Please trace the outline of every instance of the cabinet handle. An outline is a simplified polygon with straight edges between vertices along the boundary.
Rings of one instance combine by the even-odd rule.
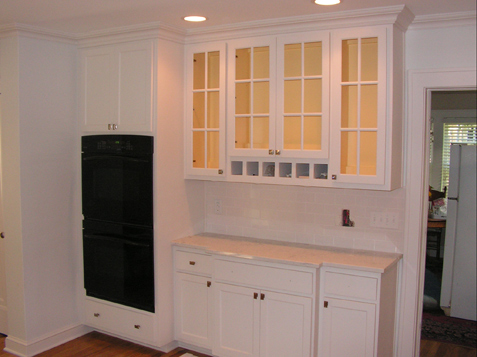
[[[210,287],[211,285],[211,281],[207,281],[207,287]]]
[[[257,299],[258,297],[258,293],[254,293],[254,299]]]
[[[190,266],[191,265],[195,265],[197,263],[194,261],[189,261]]]
[[[275,150],[275,154],[278,155],[280,155],[281,154],[280,150]]]
[[[135,329],[139,329],[142,327],[140,325],[136,324],[134,326]]]
[[[332,180],[337,180],[337,175],[333,175],[331,176]]]
[[[100,317],[100,313],[94,313],[93,316],[96,317]]]
[[[262,292],[260,296],[261,300],[264,300],[265,298],[265,294],[263,293]]]
[[[269,151],[269,155],[273,155],[274,154],[274,150],[270,149]]]
[[[324,308],[328,308],[328,301],[324,301]]]

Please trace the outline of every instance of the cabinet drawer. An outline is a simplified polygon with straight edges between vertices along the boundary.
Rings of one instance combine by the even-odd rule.
[[[113,306],[99,303],[94,301],[86,300],[85,306],[86,316],[86,324],[99,329],[140,341],[150,342],[154,342],[154,316],[120,308]]]
[[[175,251],[175,268],[178,270],[184,271],[192,273],[210,275],[212,274],[212,257],[209,255],[183,251]]]
[[[314,275],[312,271],[303,271],[277,267],[269,266],[256,265],[231,261],[215,260],[215,279],[238,284],[258,287],[261,289],[267,289],[291,292],[305,294],[313,295],[313,285]]]
[[[337,272],[326,271],[325,274],[324,293],[327,295],[333,295],[359,299],[376,300],[378,296],[378,278],[372,277],[360,276]]]

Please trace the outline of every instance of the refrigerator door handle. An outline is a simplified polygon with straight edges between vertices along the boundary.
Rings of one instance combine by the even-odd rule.
[[[458,197],[450,197],[446,198],[449,200],[453,200],[458,201],[459,200]]]

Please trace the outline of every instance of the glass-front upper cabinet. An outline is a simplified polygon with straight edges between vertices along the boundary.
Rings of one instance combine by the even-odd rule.
[[[186,153],[185,166],[186,177],[195,176],[214,176],[223,177],[225,168],[225,44],[203,44],[189,47],[186,54],[187,78],[186,121]]]
[[[329,32],[315,32],[306,34],[283,36],[278,38],[278,55],[277,76],[278,80],[277,111],[277,135],[276,154],[286,157],[309,158],[328,158],[329,144]]]
[[[230,155],[243,156],[259,156],[268,155],[270,150],[275,150],[275,117],[276,69],[276,38],[267,38],[240,40],[229,43],[228,84],[228,147]]]
[[[332,104],[331,135],[333,155],[330,171],[332,179],[338,182],[373,184],[384,184],[385,175],[386,145],[386,121],[387,81],[386,28],[381,27],[338,31],[333,32],[332,47]]]

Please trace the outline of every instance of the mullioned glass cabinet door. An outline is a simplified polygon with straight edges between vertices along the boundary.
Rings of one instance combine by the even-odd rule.
[[[269,151],[275,149],[275,89],[276,78],[275,74],[276,52],[276,38],[268,38],[250,39],[233,41],[229,43],[228,78],[228,110],[227,129],[228,149],[231,156],[262,156],[269,155]]]
[[[186,110],[185,167],[186,177],[202,176],[225,177],[225,55],[225,44],[202,44],[191,46],[187,49],[186,56],[187,85]]]
[[[387,115],[386,111],[387,89],[387,58],[386,27],[343,30],[333,32],[332,47],[332,98],[332,122],[331,134],[334,157],[331,162],[332,166],[330,171],[332,178],[338,182],[373,184],[384,184],[385,177],[386,129]]]
[[[311,32],[298,35],[282,36],[278,38],[277,74],[278,79],[277,108],[277,147],[280,151],[281,156],[301,158],[328,158],[329,150],[329,38],[329,32]]]

